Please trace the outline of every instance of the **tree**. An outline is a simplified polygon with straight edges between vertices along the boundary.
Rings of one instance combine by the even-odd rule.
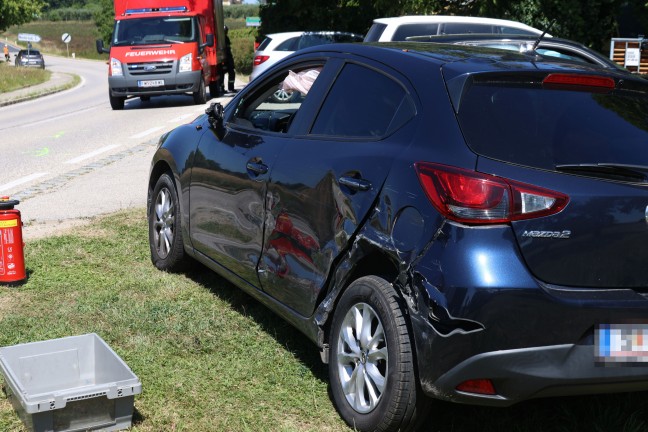
[[[21,24],[32,21],[34,19],[38,16],[46,5],[43,0],[32,0],[28,1],[20,0],[2,0],[0,3],[0,31],[5,31],[8,27]]]
[[[112,37],[114,22],[114,11],[113,0],[98,0],[96,3],[100,6],[98,10],[94,15],[94,20],[101,38],[105,44],[110,45]]]
[[[262,36],[269,33],[302,30],[335,30],[365,33],[375,18],[406,15],[431,14],[458,15],[507,19],[521,22],[546,31],[552,35],[575,40],[601,52],[607,52],[611,37],[637,37],[641,30],[648,27],[648,8],[644,0],[439,0],[268,0],[260,9],[262,23],[258,33]],[[634,34],[630,35],[619,32],[622,15],[631,17]],[[308,22],[308,29],[303,24]]]

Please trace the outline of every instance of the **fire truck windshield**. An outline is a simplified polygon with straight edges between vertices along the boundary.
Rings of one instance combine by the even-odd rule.
[[[198,40],[198,28],[195,17],[145,17],[143,18],[120,20],[116,21],[113,36],[112,45],[117,46],[140,45],[163,43],[178,43],[193,42]]]

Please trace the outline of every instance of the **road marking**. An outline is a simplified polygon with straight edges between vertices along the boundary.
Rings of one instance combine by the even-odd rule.
[[[163,129],[163,126],[158,126],[160,127],[155,127],[144,131],[135,135],[131,136],[130,138],[136,139],[144,137],[162,129]]]
[[[36,157],[40,157],[47,156],[49,153],[49,148],[47,147],[42,147],[44,148],[32,150],[30,153],[32,156]]]
[[[12,182],[6,183],[2,185],[0,185],[0,191],[2,191],[7,190],[11,188],[31,181],[46,175],[48,173],[44,172],[42,173],[35,173],[31,175],[15,180]]]
[[[74,164],[85,160],[91,158],[100,154],[118,147],[118,145],[110,145],[98,149],[94,151],[77,157],[66,161],[66,163],[70,164]]]

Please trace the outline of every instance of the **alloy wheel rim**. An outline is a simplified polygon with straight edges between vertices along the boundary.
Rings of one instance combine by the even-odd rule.
[[[174,210],[175,210],[169,189],[163,188],[159,192],[156,198],[154,209],[155,216],[154,227],[154,245],[159,256],[163,259],[167,257],[170,252],[173,243],[174,235]]]
[[[372,411],[378,404],[384,392],[387,379],[387,372],[388,352],[383,326],[378,316],[372,307],[364,303],[360,303],[353,306],[347,313],[343,321],[338,338],[337,347],[337,365],[340,384],[347,401],[354,410],[360,413],[367,413]]]
[[[278,101],[285,102],[289,100],[292,96],[293,92],[289,90],[279,89],[274,93],[274,96]]]

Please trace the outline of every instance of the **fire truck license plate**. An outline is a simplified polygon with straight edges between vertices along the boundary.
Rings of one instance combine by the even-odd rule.
[[[138,81],[138,87],[157,87],[164,86],[164,80],[142,80]]]

